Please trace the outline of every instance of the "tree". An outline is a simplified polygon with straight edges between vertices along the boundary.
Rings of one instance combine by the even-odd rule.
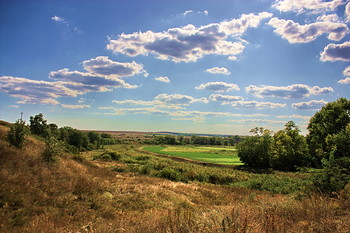
[[[322,159],[324,158],[328,159],[331,151],[335,149],[334,154],[335,159],[342,157],[349,157],[349,148],[350,140],[346,136],[342,136],[346,130],[347,125],[350,123],[350,101],[345,98],[341,98],[336,101],[331,102],[326,105],[310,119],[308,126],[309,133],[307,137],[307,141],[309,145],[310,151],[311,156],[312,154],[314,166],[318,167],[322,167]]]
[[[48,125],[46,119],[45,121],[42,113],[39,114],[34,116],[31,116],[30,119],[30,130],[32,133],[46,138],[50,136],[50,129]]]
[[[6,136],[7,140],[11,145],[16,147],[18,148],[22,148],[28,134],[28,130],[26,124],[25,126],[25,121],[22,120],[22,119],[18,119],[15,124],[12,125]]]
[[[290,121],[285,124],[284,130],[280,130],[274,135],[273,154],[273,159],[272,163],[274,168],[281,170],[294,170],[298,167],[305,166],[307,165],[308,155],[308,146],[306,140],[304,136],[300,134],[300,131],[293,121]]]
[[[238,156],[239,156],[242,162],[249,166],[257,168],[272,168],[272,148],[273,142],[272,131],[265,129],[256,127],[256,128],[251,130],[254,136],[249,137],[242,141],[237,145],[238,152]]]

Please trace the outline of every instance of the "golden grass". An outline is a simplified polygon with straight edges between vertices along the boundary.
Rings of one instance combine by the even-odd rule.
[[[278,232],[349,232],[350,224],[349,201],[341,198],[335,199],[327,198],[317,195],[297,199],[290,196],[274,195],[238,187],[232,187],[206,184],[173,182],[163,179],[137,175],[130,173],[119,173],[111,171],[99,161],[89,161],[85,160],[81,162],[73,160],[71,155],[61,155],[57,163],[49,164],[42,161],[40,155],[43,148],[43,143],[30,137],[25,148],[21,150],[8,146],[4,139],[5,133],[5,127],[0,126],[0,232],[143,232],[147,233],[160,232]],[[117,147],[124,153],[134,153],[130,146]]]

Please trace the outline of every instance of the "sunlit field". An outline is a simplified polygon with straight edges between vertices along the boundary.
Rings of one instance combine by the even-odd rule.
[[[161,146],[148,146],[143,148],[143,150],[155,153],[163,154],[178,157],[199,161],[206,163],[222,164],[227,165],[243,165],[238,156],[237,155],[237,150],[233,147],[199,147],[177,146],[169,146],[165,147]]]

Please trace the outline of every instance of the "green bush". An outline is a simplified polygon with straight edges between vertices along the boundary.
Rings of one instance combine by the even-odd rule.
[[[49,137],[45,142],[45,147],[43,152],[42,153],[42,157],[44,161],[49,163],[51,162],[55,162],[57,158],[57,154],[58,156],[63,150],[63,143],[54,137]]]
[[[25,124],[25,121],[24,121],[20,119],[18,120],[17,120],[15,124],[13,124],[8,132],[6,137],[8,142],[13,146],[17,147],[18,148],[22,148],[28,134],[28,130]]]
[[[167,167],[159,171],[158,176],[160,177],[174,181],[180,181],[181,179],[181,173],[171,168]]]

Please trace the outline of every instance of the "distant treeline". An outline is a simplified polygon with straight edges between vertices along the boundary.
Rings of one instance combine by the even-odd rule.
[[[162,136],[154,135],[152,140],[145,141],[143,142],[148,144],[167,145],[218,145],[233,146],[244,139],[244,137],[242,136],[237,136],[239,135],[225,137],[215,136],[199,136],[195,135],[189,136],[178,135],[180,136],[166,135]]]
[[[25,121],[20,120],[15,124],[22,124],[24,129],[21,131],[27,131],[34,135],[47,139],[54,138],[61,142],[64,146],[67,152],[78,153],[81,151],[85,151],[94,149],[98,149],[104,145],[110,145],[118,143],[119,141],[111,136],[110,134],[94,132],[94,131],[85,132],[66,126],[60,128],[54,123],[47,123],[42,113],[30,117],[29,125],[25,125]]]

